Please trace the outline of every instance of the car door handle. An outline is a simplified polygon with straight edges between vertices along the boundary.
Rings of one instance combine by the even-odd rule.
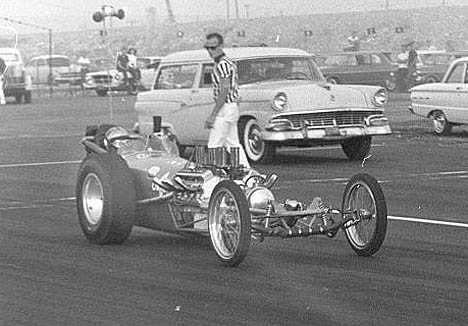
[[[180,105],[181,109],[182,107],[186,107],[188,104],[188,102],[184,101],[182,101]]]
[[[461,90],[464,88],[460,86],[455,88],[457,90]]]

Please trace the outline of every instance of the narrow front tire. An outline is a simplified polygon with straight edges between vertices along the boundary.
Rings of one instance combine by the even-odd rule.
[[[357,174],[352,177],[346,185],[343,197],[342,207],[343,211],[350,211],[357,215],[353,225],[345,225],[344,229],[347,240],[354,251],[361,256],[370,256],[377,252],[382,245],[385,238],[387,227],[387,208],[385,198],[382,190],[376,179],[367,174]]]

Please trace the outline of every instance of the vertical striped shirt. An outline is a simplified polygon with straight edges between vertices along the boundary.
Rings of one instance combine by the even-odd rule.
[[[212,75],[213,88],[214,98],[216,100],[219,94],[219,83],[221,78],[225,79],[229,79],[229,90],[225,102],[228,103],[236,102],[239,98],[238,89],[238,79],[237,68],[235,64],[225,55],[223,55],[214,67]]]

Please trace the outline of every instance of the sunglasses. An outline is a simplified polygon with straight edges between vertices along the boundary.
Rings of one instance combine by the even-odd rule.
[[[204,46],[205,49],[209,51],[213,51],[217,49],[219,47],[217,46]]]

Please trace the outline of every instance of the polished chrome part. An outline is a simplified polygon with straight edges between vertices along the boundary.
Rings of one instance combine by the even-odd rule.
[[[275,198],[273,194],[268,188],[262,187],[256,187],[249,192],[247,196],[247,199],[251,208],[258,209],[267,209],[269,204],[275,200]]]
[[[276,111],[280,111],[284,110],[287,104],[287,94],[283,92],[278,92],[274,97],[272,101],[272,108]]]
[[[434,131],[438,134],[442,134],[447,127],[448,122],[446,117],[444,113],[439,111],[433,114],[433,118],[432,122],[433,122]]]
[[[352,241],[356,247],[365,247],[371,240],[374,235],[376,224],[376,217],[377,212],[375,199],[371,190],[367,184],[363,182],[357,182],[349,192],[347,198],[345,198],[345,205],[344,210],[354,210],[356,213],[356,223],[352,223],[351,226],[345,228],[345,231],[349,237],[350,241]],[[346,224],[347,227],[350,224]]]
[[[388,96],[387,92],[383,87],[376,92],[372,98],[372,102],[375,106],[380,107],[384,105],[387,102]]]
[[[83,181],[82,196],[83,210],[87,221],[91,227],[98,225],[101,221],[104,208],[104,197],[103,186],[99,177],[94,173],[88,173]]]
[[[270,174],[264,183],[263,186],[267,188],[272,188],[273,186],[276,182],[278,178],[278,175],[275,174]]]
[[[209,213],[209,228],[212,239],[213,246],[219,256],[225,259],[229,259],[234,256],[239,246],[241,230],[240,210],[233,194],[227,189],[224,190],[217,193],[215,198],[211,199],[215,201]]]

